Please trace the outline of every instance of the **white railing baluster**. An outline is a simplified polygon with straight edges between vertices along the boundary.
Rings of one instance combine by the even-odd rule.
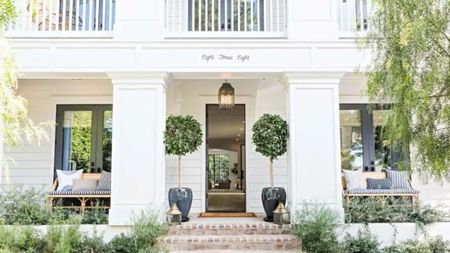
[[[172,9],[171,16],[171,24],[170,22],[171,29],[169,30],[176,31],[176,21],[177,23],[176,14],[176,0],[170,0],[171,2],[171,11]]]
[[[273,0],[270,0],[270,16],[269,14],[270,18],[270,31],[272,32],[274,31],[273,26],[274,21],[272,20],[274,20],[273,17]]]
[[[79,21],[80,23],[79,19],[80,11],[79,13],[80,7],[80,0],[76,0],[75,7],[75,25],[74,30],[77,31],[78,31],[80,26],[79,25]]]
[[[102,19],[101,30],[104,31],[106,30],[106,5],[105,0],[102,0]]]
[[[251,7],[250,9],[251,25],[251,31],[254,31],[254,17],[255,17],[254,13],[253,9],[254,10],[253,6],[254,2],[254,0],[250,0]]]
[[[256,0],[257,8],[257,28],[256,26],[257,30],[256,28],[257,31],[261,31],[260,16],[260,0]]]
[[[247,1],[249,0],[244,0],[244,31],[246,32],[248,31],[248,27],[247,23],[248,25],[247,16]]]
[[[89,31],[94,31],[95,27],[96,20],[95,16],[94,7],[94,2],[97,0],[90,0],[90,6],[91,6],[89,11],[90,21],[90,26],[88,28]]]
[[[181,32],[182,32],[183,28],[183,0],[179,0],[178,2],[179,8],[178,6],[179,10],[179,27],[178,31]]]
[[[100,0],[95,0],[95,21],[96,27],[95,27],[96,29],[94,30],[99,31],[100,25],[100,15],[99,17],[100,10],[99,12],[100,6]]]
[[[280,31],[280,0],[276,0],[277,6],[277,10],[276,8],[277,12],[277,31]]]
[[[43,4],[42,7],[43,5],[42,16],[41,31],[45,31],[46,19],[46,7],[47,9],[46,2],[48,0],[43,0]]]
[[[66,30],[71,31],[74,29],[72,28],[73,22],[73,6],[74,2],[73,0],[69,0],[69,12],[68,19],[69,17],[68,25],[69,23],[68,28],[68,29]]]
[[[201,15],[201,9],[202,3],[201,5],[202,0],[199,0],[198,15],[199,28],[198,31],[202,31],[201,26],[201,19],[202,21],[201,17],[202,13]]]
[[[222,30],[221,25],[222,24],[221,17],[222,16],[221,13],[221,4],[222,6],[221,2],[222,4],[221,0],[218,0],[218,23],[217,21],[218,25],[218,31],[221,31]]]
[[[209,31],[208,26],[208,0],[205,0],[205,31]]]
[[[227,31],[228,31],[228,5],[227,7],[228,0],[224,0],[224,30]]]
[[[212,9],[211,13],[212,19],[212,30],[214,33],[215,29],[215,1],[217,0],[212,0]]]
[[[87,5],[88,7],[87,1],[89,0],[82,0],[83,2],[83,8],[84,6],[83,15],[85,17],[80,20],[82,31],[85,31],[86,29],[86,25],[88,25],[88,21],[87,18],[88,20],[87,12],[88,8]]]
[[[112,31],[113,29],[113,19],[114,11],[113,6],[114,8],[113,4],[113,0],[106,0],[109,1],[109,31]]]
[[[62,9],[61,16],[62,14],[62,19],[61,30],[64,31],[65,31],[66,14],[66,0],[63,0]],[[59,26],[58,24],[57,27]]]
[[[194,31],[195,31],[195,6],[196,0],[192,0],[191,13],[192,11],[191,16],[191,30]]]
[[[53,0],[49,0],[48,7],[48,31],[52,31],[53,21]]]
[[[234,7],[234,0],[231,0],[231,7],[230,5],[231,12],[230,10],[231,14],[231,31],[234,31],[234,14],[235,14],[234,10],[235,12]]]
[[[237,14],[238,18],[238,31],[241,31],[241,17],[240,19],[241,15],[241,2],[242,1],[238,0],[238,10]]]

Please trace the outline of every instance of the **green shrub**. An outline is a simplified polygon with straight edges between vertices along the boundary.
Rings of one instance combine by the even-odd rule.
[[[450,252],[450,244],[448,241],[444,241],[440,236],[435,238],[429,238],[425,241],[411,240],[395,245],[388,247],[383,250],[384,253],[446,253]]]
[[[46,245],[46,252],[59,253],[73,253],[78,252],[82,245],[82,235],[80,231],[78,226],[50,226],[46,234],[43,239]]]
[[[386,222],[391,223],[412,222],[424,225],[440,221],[445,218],[445,214],[427,205],[420,205],[412,206],[410,202],[405,200],[393,198],[388,198],[386,202],[383,204],[380,199],[360,198],[353,198],[349,206],[345,206],[345,219],[347,223],[377,223]]]
[[[158,237],[164,234],[168,231],[168,226],[164,223],[160,221],[159,216],[157,212],[152,210],[148,210],[143,212],[139,215],[134,218],[134,224],[131,229],[130,233],[125,234],[121,234],[113,238],[108,245],[110,252],[119,253],[133,253],[138,252],[142,253],[151,252],[164,252],[161,250],[155,248]]]
[[[38,253],[43,252],[44,244],[40,237],[39,233],[31,227],[21,228],[10,227],[0,226],[0,252],[10,252],[14,253],[19,252],[34,253]]]
[[[302,239],[302,247],[305,252],[314,253],[333,253],[340,252],[341,248],[336,236],[336,230],[338,223],[338,217],[335,211],[320,205],[305,204],[300,210],[294,213],[292,221],[294,225],[293,226],[292,233],[296,236]]]
[[[131,253],[138,252],[137,245],[133,237],[127,234],[121,234],[119,235],[114,237],[108,244],[108,252],[115,253]]]
[[[0,196],[0,206],[2,207],[0,210],[0,218],[4,224],[19,225],[33,225],[46,224],[52,215],[51,209],[46,208],[45,203],[45,194],[41,191],[31,188],[14,187],[10,187],[2,188]]]
[[[108,224],[108,213],[107,209],[101,208],[99,207],[101,206],[95,206],[97,207],[91,209],[87,209],[81,219],[81,224]]]
[[[380,244],[375,236],[371,234],[369,230],[364,230],[366,231],[358,231],[358,233],[357,237],[353,237],[348,234],[344,237],[344,239],[342,243],[342,249],[343,247],[345,253],[381,253],[380,246]]]

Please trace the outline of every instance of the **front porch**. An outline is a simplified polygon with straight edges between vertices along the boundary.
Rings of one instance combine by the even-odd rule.
[[[274,164],[275,185],[286,188],[288,195],[288,205],[291,209],[307,200],[326,204],[337,210],[342,210],[340,178],[339,134],[339,82],[343,74],[329,73],[243,73],[237,72],[225,73],[171,73],[159,72],[117,73],[108,73],[109,79],[56,80],[46,79],[20,79],[20,93],[29,100],[31,117],[37,121],[52,120],[59,124],[56,132],[49,131],[50,142],[40,147],[24,146],[10,152],[18,166],[11,168],[11,183],[24,183],[30,185],[51,185],[54,177],[54,168],[69,169],[81,169],[92,172],[112,171],[110,225],[128,224],[132,214],[151,205],[160,207],[164,211],[168,209],[167,196],[168,189],[177,186],[176,158],[165,155],[162,137],[165,119],[169,115],[193,115],[202,125],[204,134],[206,131],[206,104],[217,104],[217,91],[226,78],[236,90],[236,104],[245,105],[245,144],[240,155],[243,168],[240,188],[245,195],[245,212],[262,213],[261,189],[269,184],[268,160],[255,152],[251,139],[251,126],[264,113],[278,114],[289,120],[291,128],[289,154],[278,159]],[[58,133],[58,127],[67,126],[68,121],[60,122],[62,109],[70,115],[78,111],[88,111],[98,116],[90,119],[92,133],[97,133],[90,143],[89,153],[90,157],[74,162],[74,156],[57,143],[71,140]],[[182,158],[182,186],[191,188],[194,196],[191,210],[193,214],[207,211],[208,197],[206,133],[199,151]],[[112,145],[103,143],[106,131],[112,129]],[[112,126],[108,111],[112,104]],[[233,181],[227,189],[232,190],[237,182]],[[98,112],[98,107],[106,109]]]

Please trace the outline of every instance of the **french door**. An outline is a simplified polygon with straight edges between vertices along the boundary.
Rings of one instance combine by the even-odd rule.
[[[55,169],[64,170],[78,170],[82,169],[86,172],[99,172],[103,170],[111,171],[111,153],[112,131],[112,105],[57,105],[57,112],[56,140],[55,153]]]
[[[407,158],[403,156],[394,147],[383,135],[384,114],[388,112],[388,108],[373,107],[370,111],[367,104],[340,104],[340,111],[341,163],[341,168],[350,170],[377,171],[387,167],[397,168],[400,161]]]

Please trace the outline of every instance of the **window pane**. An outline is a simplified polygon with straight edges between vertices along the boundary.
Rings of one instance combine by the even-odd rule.
[[[373,118],[374,140],[375,158],[375,166],[377,171],[385,167],[390,166],[391,158],[391,151],[390,144],[383,134],[383,128],[385,116],[387,112],[386,110],[375,110],[372,112]]]
[[[341,165],[342,169],[351,170],[355,170],[362,169],[363,165],[363,146],[362,142],[361,121],[361,110],[341,110],[340,113],[341,144]]]
[[[92,111],[64,111],[63,136],[63,170],[75,170],[82,169],[86,170],[90,168],[92,142],[91,138],[92,116]]]
[[[103,170],[110,171],[111,171],[111,165],[112,137],[112,111],[108,110],[110,111],[104,111],[103,118],[102,142],[103,161],[102,163],[103,165]]]

